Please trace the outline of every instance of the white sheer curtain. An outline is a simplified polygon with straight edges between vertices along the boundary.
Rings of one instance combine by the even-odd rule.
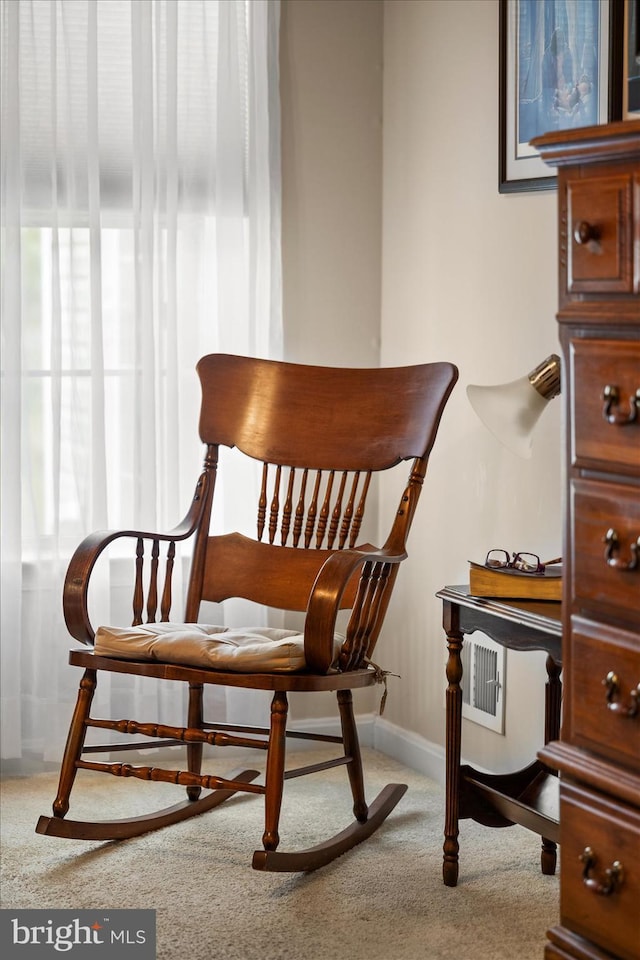
[[[59,760],[79,677],[66,663],[68,640],[61,609],[62,582],[70,554],[87,532],[104,527],[168,530],[186,511],[203,457],[197,433],[199,390],[194,368],[199,355],[217,350],[271,357],[281,356],[280,221],[278,63],[279,0],[0,0],[2,31],[2,757]],[[108,617],[118,607],[120,589],[116,562],[96,603]],[[99,695],[126,706],[139,689],[119,686],[117,678],[102,684]],[[153,693],[142,690],[143,696],[174,698],[174,690]],[[175,703],[160,704],[171,715]]]

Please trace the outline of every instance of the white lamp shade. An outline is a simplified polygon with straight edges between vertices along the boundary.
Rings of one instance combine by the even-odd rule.
[[[544,398],[532,385],[528,377],[525,376],[504,385],[485,386],[469,385],[466,390],[469,401],[478,416],[495,437],[512,452],[521,457],[527,459],[531,457],[532,442],[534,429],[542,413],[547,407],[549,400]]]

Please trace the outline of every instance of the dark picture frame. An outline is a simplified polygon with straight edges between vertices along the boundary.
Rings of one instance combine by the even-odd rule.
[[[548,132],[609,122],[622,118],[625,0],[499,0],[499,193],[507,193],[555,189],[557,178],[528,143],[535,137]]]
[[[624,33],[625,41],[623,79],[623,119],[640,119],[640,0],[625,0],[624,19]]]

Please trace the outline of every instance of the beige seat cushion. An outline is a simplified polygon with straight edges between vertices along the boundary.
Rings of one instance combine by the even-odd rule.
[[[232,628],[202,624],[156,623],[126,628],[102,626],[97,629],[95,637],[95,654],[126,659],[153,660],[192,666],[246,673],[279,672],[293,672],[306,668],[303,634],[290,630],[263,627],[255,628]],[[345,638],[336,635],[336,651]]]

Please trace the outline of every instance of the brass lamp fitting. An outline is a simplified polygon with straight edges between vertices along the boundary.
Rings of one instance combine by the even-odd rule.
[[[552,354],[541,363],[528,374],[529,381],[536,391],[545,399],[550,400],[559,395],[561,391],[561,363],[560,358],[557,354]]]

